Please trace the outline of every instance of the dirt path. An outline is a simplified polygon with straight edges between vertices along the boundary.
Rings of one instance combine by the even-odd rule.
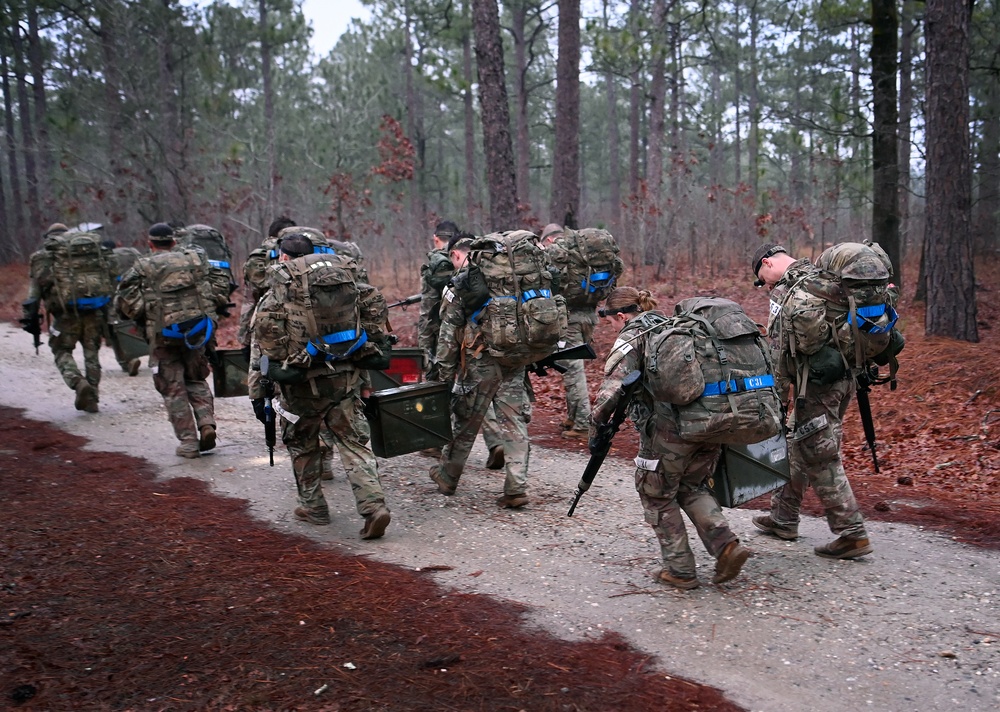
[[[532,504],[521,512],[499,512],[492,503],[502,484],[499,475],[482,469],[483,450],[475,451],[457,496],[442,498],[425,476],[429,461],[415,455],[379,462],[394,519],[384,541],[363,543],[356,536],[360,524],[342,474],[325,487],[335,524],[319,529],[290,520],[295,491],[286,455],[277,452],[275,468],[268,468],[262,435],[245,399],[217,400],[220,445],[213,454],[198,461],[183,461],[173,455],[174,441],[147,368],[129,380],[106,351],[101,414],[77,413],[45,347],[36,358],[24,333],[2,325],[0,333],[1,404],[24,408],[30,416],[91,439],[92,449],[119,451],[146,458],[166,476],[192,476],[207,481],[216,491],[250,500],[253,515],[277,528],[410,568],[449,566],[434,578],[459,590],[491,594],[531,606],[536,624],[570,639],[613,629],[659,659],[659,668],[722,688],[731,699],[753,710],[985,710],[1000,707],[1000,565],[995,552],[971,548],[914,527],[876,522],[871,527],[876,554],[857,562],[829,562],[813,556],[811,547],[830,538],[824,521],[804,520],[800,542],[781,542],[754,534],[749,511],[729,511],[730,522],[755,553],[739,578],[722,588],[708,585],[687,594],[664,589],[649,578],[657,563],[654,538],[643,520],[627,460],[609,462],[571,520],[564,514],[585,460],[579,455],[537,448],[531,453]],[[696,544],[702,581],[709,580],[713,562]]]

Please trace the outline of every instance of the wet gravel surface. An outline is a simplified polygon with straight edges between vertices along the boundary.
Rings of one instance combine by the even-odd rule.
[[[753,710],[990,710],[1000,708],[1000,566],[996,552],[968,547],[913,526],[878,522],[868,525],[876,552],[854,563],[822,560],[811,549],[832,538],[824,520],[804,519],[799,541],[787,542],[756,534],[750,521],[753,511],[727,510],[731,525],[754,554],[738,578],[720,587],[709,584],[714,564],[691,531],[703,587],[686,593],[657,585],[650,576],[659,567],[655,537],[644,523],[628,459],[610,459],[571,519],[565,516],[586,458],[570,453],[534,448],[530,462],[532,503],[520,511],[498,510],[493,501],[502,489],[502,475],[483,469],[485,450],[479,442],[455,497],[442,497],[426,476],[432,461],[415,454],[378,463],[394,518],[383,540],[368,543],[357,538],[361,523],[339,463],[335,480],[324,484],[334,524],[318,528],[293,520],[294,486],[287,455],[280,449],[269,469],[262,431],[244,398],[218,399],[219,448],[198,461],[174,457],[175,442],[148,368],[129,379],[105,350],[100,414],[77,413],[44,345],[37,357],[22,332],[0,325],[3,381],[0,403],[25,409],[28,415],[90,439],[92,449],[123,451],[152,461],[166,477],[191,476],[207,480],[220,493],[250,500],[252,514],[282,530],[292,531],[356,553],[413,568],[433,568],[435,577],[458,592],[479,592],[531,605],[536,624],[569,639],[617,630],[650,655],[649,666],[721,687],[731,699]]]

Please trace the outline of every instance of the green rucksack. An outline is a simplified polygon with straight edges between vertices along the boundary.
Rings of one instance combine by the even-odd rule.
[[[624,264],[619,255],[619,249],[613,236],[607,230],[595,228],[585,228],[578,231],[566,229],[563,235],[545,248],[553,263],[559,270],[559,293],[565,297],[568,307],[594,308],[612,292],[624,270]]]
[[[284,319],[279,333],[258,333],[258,342],[263,353],[283,362],[284,366],[307,368],[333,361],[371,362],[388,355],[388,327],[386,302],[380,291],[373,286],[355,281],[356,264],[352,258],[331,254],[316,253],[277,264],[268,275],[273,298],[283,307]]]
[[[77,232],[69,232],[47,237],[44,243],[44,251],[31,269],[45,275],[42,287],[48,309],[53,313],[93,311],[104,307],[110,302],[115,290],[113,273],[115,269],[111,251],[102,245],[102,238],[95,233]]]
[[[470,283],[484,282],[489,295],[485,304],[472,314],[471,321],[479,326],[489,353],[505,368],[519,368],[545,357],[557,350],[560,341],[565,340],[567,327],[566,299],[552,292],[558,273],[539,244],[538,237],[529,231],[518,230],[486,235],[472,242],[469,257]]]
[[[730,444],[751,444],[773,437],[781,430],[781,407],[777,393],[768,348],[758,326],[737,303],[723,298],[700,297],[683,300],[676,305],[674,316],[667,317],[654,313],[640,315],[637,319],[651,333],[647,339],[644,363],[644,385],[656,400],[668,402],[674,406],[680,436],[687,441]]]
[[[846,368],[857,374],[872,361],[891,364],[890,378],[894,380],[898,364],[894,358],[902,348],[903,340],[896,330],[898,291],[891,281],[893,270],[889,258],[878,244],[867,241],[863,243],[846,242],[834,245],[823,252],[816,261],[815,268],[794,276],[787,291],[776,296],[779,301],[775,310],[782,318],[782,326],[795,352],[810,355],[817,354],[824,346],[831,345],[840,351]],[[796,291],[796,287],[807,293],[806,298]]]

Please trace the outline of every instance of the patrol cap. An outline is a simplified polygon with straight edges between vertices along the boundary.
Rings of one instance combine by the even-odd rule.
[[[48,236],[52,234],[60,233],[64,233],[68,231],[67,225],[60,223],[52,223],[46,230],[43,236]]]
[[[544,239],[564,232],[564,228],[560,225],[555,223],[551,223],[546,225],[543,229],[541,234],[541,238]]]
[[[435,228],[434,234],[442,240],[449,240],[454,236],[459,233],[459,228],[454,222],[446,220],[438,223]]]
[[[160,243],[173,242],[175,239],[175,232],[173,227],[166,223],[161,222],[152,225],[148,231],[150,241]]]
[[[788,253],[785,248],[775,243],[765,243],[758,247],[753,256],[752,261],[752,272],[755,278],[754,282],[754,286],[759,287],[764,286],[764,281],[759,278],[758,273],[762,265],[763,260],[779,253]]]

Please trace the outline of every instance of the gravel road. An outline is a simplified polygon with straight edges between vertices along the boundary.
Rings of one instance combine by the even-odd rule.
[[[882,523],[868,525],[876,553],[852,563],[816,558],[811,547],[831,539],[824,520],[805,519],[798,542],[785,542],[754,533],[750,511],[728,510],[730,524],[754,553],[739,578],[719,588],[708,583],[714,565],[691,530],[703,586],[687,593],[656,585],[651,577],[658,564],[655,536],[643,521],[629,460],[609,460],[571,519],[564,516],[587,458],[580,455],[534,447],[530,463],[532,503],[522,511],[498,510],[492,502],[502,488],[502,475],[483,469],[485,450],[479,442],[455,497],[443,498],[426,476],[431,461],[415,454],[378,462],[394,520],[382,541],[359,541],[360,520],[339,464],[335,481],[324,485],[335,524],[318,528],[293,520],[294,484],[286,452],[276,451],[274,469],[268,467],[262,431],[244,398],[216,400],[220,447],[199,461],[182,460],[173,454],[176,444],[147,367],[134,379],[121,372],[107,348],[102,355],[101,413],[89,414],[74,411],[71,391],[61,382],[46,345],[36,357],[26,334],[6,325],[0,326],[1,404],[25,409],[28,415],[90,439],[92,449],[124,452],[150,460],[167,477],[190,476],[209,481],[216,492],[249,500],[253,514],[274,527],[409,568],[452,567],[433,574],[439,582],[457,591],[482,593],[527,604],[531,623],[570,639],[616,630],[654,657],[657,669],[712,684],[749,709],[769,712],[865,710],[1000,710],[1000,559],[995,552],[968,547],[912,526]]]

